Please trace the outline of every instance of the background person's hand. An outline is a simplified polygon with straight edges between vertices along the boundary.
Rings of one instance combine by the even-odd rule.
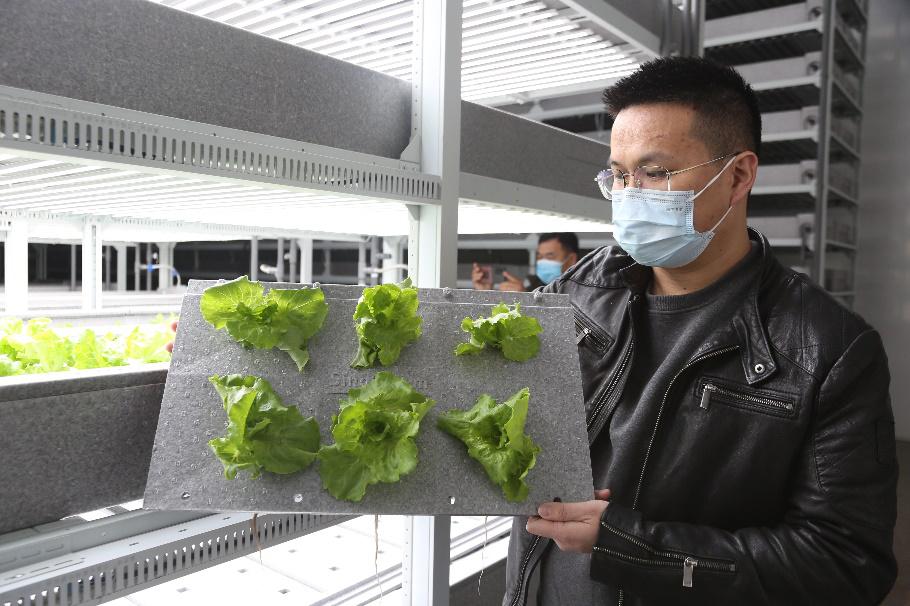
[[[487,271],[476,262],[474,262],[472,268],[472,272],[471,276],[473,288],[477,290],[492,290],[492,273]]]
[[[572,503],[550,502],[541,504],[537,511],[539,515],[530,517],[526,526],[529,533],[552,539],[561,550],[590,554],[597,539],[601,516],[608,505],[609,489],[595,490],[595,499],[591,501]]]
[[[525,290],[523,280],[514,276],[508,272],[503,272],[504,281],[498,285],[498,289],[501,291],[510,291],[521,292]]]
[[[172,341],[165,345],[166,350],[170,353],[172,353],[173,352],[174,342]],[[178,323],[179,322],[175,321],[171,324],[171,329],[175,334],[177,330],[177,325]]]

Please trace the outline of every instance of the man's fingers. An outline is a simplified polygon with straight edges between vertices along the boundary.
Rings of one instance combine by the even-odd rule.
[[[540,505],[538,509],[538,513],[542,518],[552,521],[567,521],[582,519],[582,507],[583,503],[572,503],[548,502]]]
[[[555,522],[561,522],[586,521],[593,515],[600,513],[605,505],[602,500],[591,500],[593,501],[564,503],[560,502],[549,502],[541,504],[538,508],[538,515],[543,519]]]
[[[542,518],[538,516],[533,516],[528,519],[526,526],[526,529],[529,533],[548,538],[554,538],[556,534],[556,523]]]
[[[503,271],[503,276],[508,280],[516,282],[520,282],[522,281],[518,278],[517,278],[508,272],[507,271]]]
[[[166,344],[165,347],[166,351],[170,353],[174,352],[173,351],[174,344],[173,339],[172,341]],[[176,333],[178,323],[179,322],[175,321],[171,323],[171,330]]]
[[[598,489],[594,491],[595,499],[598,500],[609,500],[610,494],[610,489]]]

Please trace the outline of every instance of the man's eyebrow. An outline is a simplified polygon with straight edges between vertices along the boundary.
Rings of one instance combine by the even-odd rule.
[[[652,152],[649,152],[640,157],[635,164],[636,167],[646,165],[650,163],[667,161],[671,159],[669,155],[661,151],[657,150]],[[611,157],[609,162],[610,166],[619,166],[622,164]]]

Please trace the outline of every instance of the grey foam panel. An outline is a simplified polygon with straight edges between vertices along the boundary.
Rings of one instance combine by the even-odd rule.
[[[348,366],[358,346],[352,316],[361,287],[323,286],[330,308],[323,330],[309,344],[311,361],[302,374],[283,351],[246,349],[204,321],[199,310],[200,293],[212,281],[191,281],[184,303],[160,415],[145,496],[145,508],[238,511],[409,514],[533,514],[538,503],[558,497],[567,500],[590,500],[593,489],[572,310],[565,295],[545,295],[536,299],[531,294],[455,291],[448,297],[439,289],[420,289],[420,314],[423,318],[423,337],[405,348],[397,364],[387,367],[437,403],[423,419],[418,437],[419,463],[416,470],[395,484],[372,484],[360,504],[336,500],[322,488],[317,463],[296,475],[265,474],[254,480],[243,472],[233,481],[224,478],[222,465],[206,442],[222,434],[227,420],[220,398],[207,378],[213,374],[248,373],[266,378],[288,405],[297,405],[305,416],[314,415],[321,428],[323,443],[331,443],[331,418],[348,389],[365,384],[382,368],[355,370]],[[499,488],[491,483],[479,463],[469,458],[464,444],[435,427],[439,414],[451,408],[469,408],[481,393],[488,393],[501,401],[523,387],[531,388],[530,409],[526,430],[543,449],[527,479],[531,489],[525,503],[507,503]],[[487,351],[476,357],[455,357],[452,350],[468,336],[459,329],[464,316],[489,315],[491,306],[501,301],[522,303],[524,312],[539,319],[544,329],[539,356],[523,364],[505,360],[498,351]]]
[[[0,84],[4,85],[396,159],[410,141],[411,86],[408,82],[298,47],[144,0],[0,0],[4,33],[0,38]],[[489,107],[462,102],[461,171],[599,198],[592,181],[607,160],[608,148],[596,142]]]
[[[0,534],[58,520],[65,516],[88,511],[140,498],[145,485],[166,373],[161,364],[141,369],[121,368],[4,378],[0,383]]]
[[[393,158],[397,157],[410,141],[410,84],[377,72],[145,0],[0,0],[0,18],[5,33],[0,37],[0,84],[216,125]]]
[[[601,143],[493,108],[465,102],[462,106],[462,130],[461,171],[594,198],[603,201],[594,181],[595,175],[609,164],[609,147]]]

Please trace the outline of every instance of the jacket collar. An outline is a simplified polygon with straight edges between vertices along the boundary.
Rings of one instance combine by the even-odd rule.
[[[735,313],[730,323],[719,327],[693,355],[693,360],[712,351],[732,346],[738,346],[740,353],[745,378],[750,385],[767,379],[774,375],[777,370],[777,366],[769,341],[768,334],[759,310],[759,296],[770,280],[781,267],[772,252],[767,237],[749,226],[748,230],[750,240],[757,242],[760,252],[760,278],[751,287],[749,293]],[[620,270],[621,278],[632,293],[642,295],[649,284],[653,273],[651,268],[637,263],[633,263]]]

